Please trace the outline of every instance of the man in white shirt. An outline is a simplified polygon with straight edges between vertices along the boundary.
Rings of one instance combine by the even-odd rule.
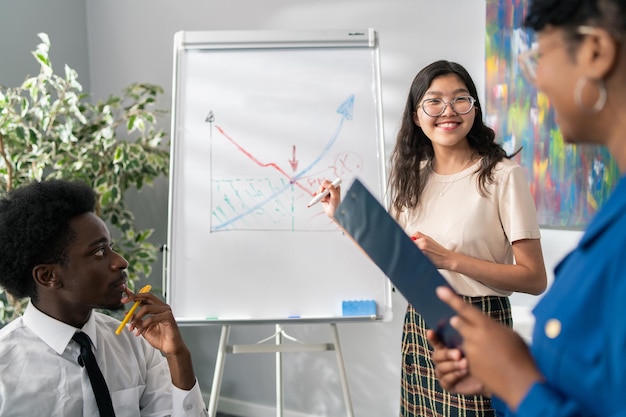
[[[58,180],[48,180],[21,187],[13,191],[0,201],[0,283],[7,292],[18,298],[30,297],[30,302],[23,316],[10,323],[0,330],[0,416],[99,416],[95,396],[86,370],[77,360],[81,348],[71,337],[80,330],[90,337],[93,351],[109,390],[116,417],[133,416],[208,416],[193,368],[190,352],[183,339],[169,306],[150,293],[133,294],[126,286],[128,262],[112,249],[110,234],[104,222],[94,213],[95,195],[92,189],[83,183]],[[114,310],[123,309],[126,302],[141,301],[126,331],[116,336],[115,331],[120,324],[119,320],[92,310],[96,308]]]

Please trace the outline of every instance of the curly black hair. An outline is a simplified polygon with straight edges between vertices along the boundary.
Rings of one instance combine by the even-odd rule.
[[[529,6],[527,14],[524,21],[524,25],[536,31],[541,31],[547,26],[560,27],[574,36],[579,25],[588,25],[602,27],[618,37],[622,33],[626,32],[626,2],[622,0],[533,0]]]
[[[82,182],[61,180],[46,180],[22,186],[11,191],[0,201],[0,275],[0,283],[8,293],[17,298],[30,297],[37,300],[37,290],[32,274],[33,269],[36,265],[48,263],[65,263],[68,245],[76,237],[70,226],[70,221],[78,215],[95,211],[95,194],[91,187]]]
[[[508,158],[514,155],[507,155],[501,145],[495,142],[495,131],[483,123],[483,115],[476,87],[471,77],[465,68],[460,64],[444,60],[438,60],[420,70],[412,82],[402,118],[401,126],[398,133],[395,146],[391,156],[391,167],[388,184],[392,207],[399,211],[405,208],[413,208],[417,206],[428,176],[428,172],[422,169],[422,162],[428,162],[427,168],[432,169],[434,154],[432,143],[420,127],[415,124],[414,115],[421,100],[435,78],[451,74],[456,75],[466,85],[471,96],[476,100],[475,104],[476,112],[474,122],[467,136],[469,147],[482,157],[478,183],[480,192],[485,193],[485,184],[493,180],[492,176],[495,165],[504,158]]]

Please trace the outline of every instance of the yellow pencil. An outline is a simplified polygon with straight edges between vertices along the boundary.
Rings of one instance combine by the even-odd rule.
[[[135,302],[124,318],[123,320],[115,332],[116,335],[119,335],[122,331],[127,323],[129,322],[135,311],[138,307],[140,303],[140,301],[135,301]],[[151,285],[147,285],[145,286],[139,290],[139,293],[145,293],[150,291],[151,287]]]

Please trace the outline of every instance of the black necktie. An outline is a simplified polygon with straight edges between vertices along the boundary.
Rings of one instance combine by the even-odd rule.
[[[86,368],[95,396],[100,415],[100,417],[115,417],[112,403],[106,382],[99,368],[94,355],[91,349],[91,343],[89,338],[84,332],[78,332],[73,335],[72,339],[76,341],[80,346],[80,354],[78,358],[78,363]]]

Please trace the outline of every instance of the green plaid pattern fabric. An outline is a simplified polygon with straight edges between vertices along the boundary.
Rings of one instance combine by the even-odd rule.
[[[402,352],[403,357],[400,417],[495,417],[495,412],[491,407],[490,399],[480,396],[466,396],[445,391],[440,385],[435,376],[434,365],[431,358],[431,349],[426,338],[426,327],[422,318],[410,304],[406,312],[403,331]],[[507,297],[485,296],[483,297],[462,297],[468,302],[479,308],[494,319],[511,327],[512,321],[510,301]]]

